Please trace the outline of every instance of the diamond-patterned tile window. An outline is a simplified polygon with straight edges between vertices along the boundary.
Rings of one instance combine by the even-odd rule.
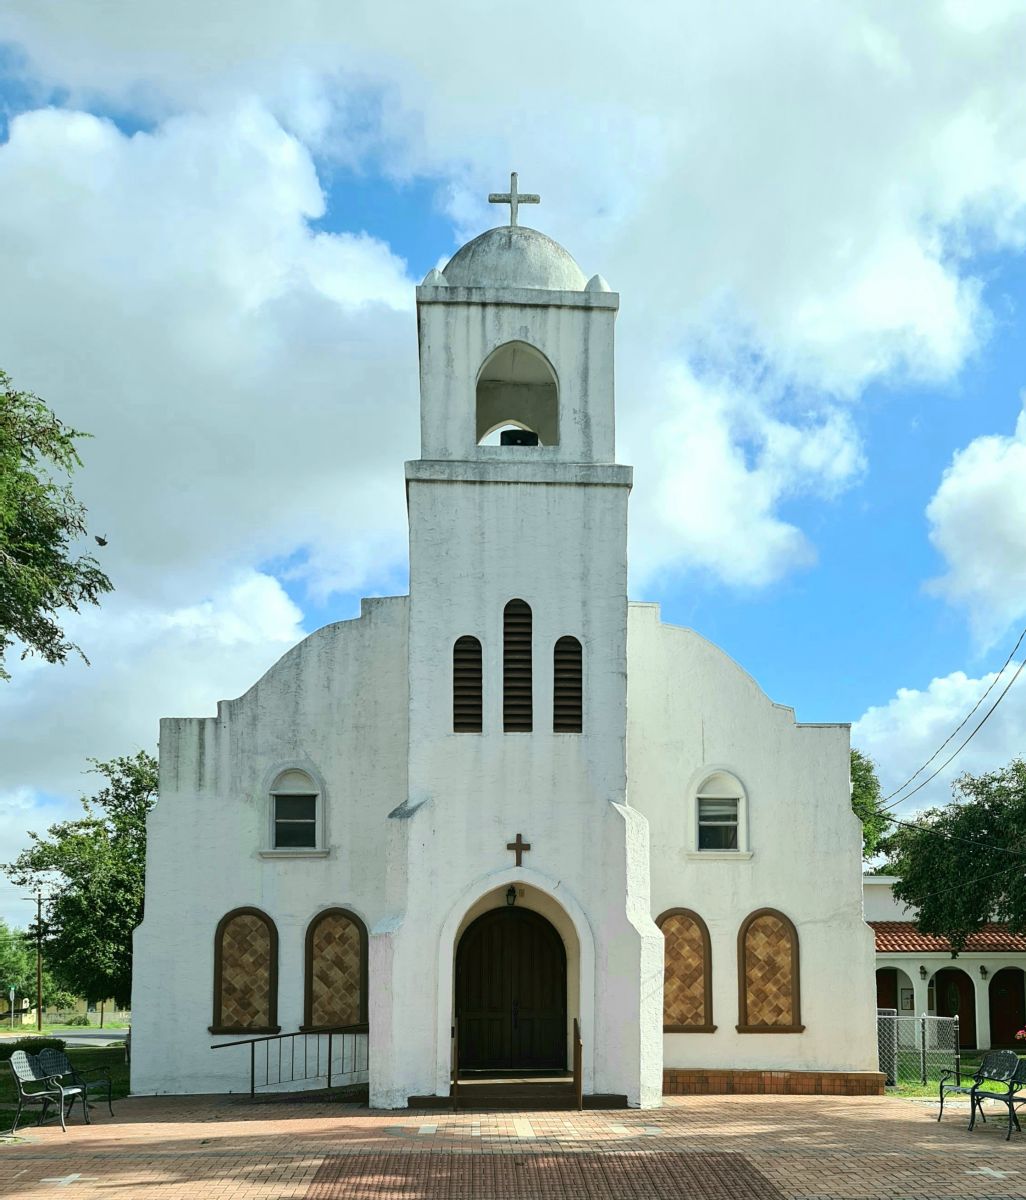
[[[775,1032],[800,1033],[805,1030],[800,1018],[799,947],[797,929],[786,915],[774,909],[761,909],[749,915],[740,928],[738,942],[739,994],[739,1022],[736,1030],[741,1033]]]

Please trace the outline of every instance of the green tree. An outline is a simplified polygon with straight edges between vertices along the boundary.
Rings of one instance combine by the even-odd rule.
[[[78,613],[82,604],[98,604],[100,595],[112,590],[112,584],[93,556],[73,554],[71,542],[86,532],[84,506],[76,500],[66,477],[81,464],[74,441],[87,435],[66,426],[34,394],[14,390],[8,375],[0,370],[0,679],[10,678],[3,661],[7,651],[18,639],[24,646],[23,656],[36,652],[50,663],[63,663],[73,651],[85,658],[80,648],[66,637],[57,619],[62,608]]]
[[[863,860],[868,861],[880,851],[884,837],[891,823],[886,813],[882,811],[881,790],[873,760],[856,748],[852,748],[850,754],[850,770],[852,789],[852,808],[863,824]]]
[[[93,762],[92,770],[108,781],[93,797],[82,797],[85,817],[52,825],[45,837],[29,832],[32,844],[3,869],[16,883],[50,892],[50,898],[44,905],[44,957],[56,983],[78,995],[94,999],[110,996],[125,1006],[131,1001],[132,932],[142,919],[147,815],[156,800],[157,761],[143,750],[133,756]]]
[[[977,776],[964,774],[952,786],[954,800],[945,806],[920,813],[907,825],[899,827],[886,841],[890,870],[900,878],[893,891],[899,900],[918,909],[917,926],[925,932],[947,938],[956,952],[962,950],[969,935],[991,920],[1007,923],[1014,932],[1026,932],[1026,761],[1016,758],[1007,767]]]

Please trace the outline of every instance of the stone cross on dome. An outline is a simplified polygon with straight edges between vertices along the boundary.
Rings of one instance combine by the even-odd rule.
[[[540,204],[540,195],[536,194],[518,193],[517,183],[518,177],[517,172],[511,172],[510,192],[506,193],[490,193],[488,199],[489,203],[509,204],[511,210],[509,223],[511,227],[517,227],[518,204]]]

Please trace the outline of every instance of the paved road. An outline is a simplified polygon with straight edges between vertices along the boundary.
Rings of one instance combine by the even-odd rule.
[[[81,1031],[77,1030],[68,1030],[55,1035],[65,1040],[68,1045],[91,1045],[109,1043],[120,1043],[124,1041],[128,1029],[88,1029],[83,1027]]]
[[[62,1038],[68,1045],[92,1045],[124,1042],[128,1029],[103,1029],[82,1027],[81,1029],[69,1030],[43,1035]],[[36,1036],[36,1031],[34,1027],[22,1027],[14,1032],[16,1037],[27,1037]],[[8,1030],[2,1030],[4,1036],[11,1036]]]

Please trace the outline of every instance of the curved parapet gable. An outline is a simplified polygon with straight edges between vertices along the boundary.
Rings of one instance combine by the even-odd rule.
[[[790,715],[793,723],[798,724],[793,706],[780,703],[772,700],[754,677],[723,649],[690,627],[663,622],[661,618],[661,605],[656,602],[641,602],[631,601],[628,606],[629,612],[628,622],[629,636],[633,632],[638,637],[651,636],[653,627],[671,653],[684,651],[694,655],[706,657],[711,664],[716,664],[723,673],[732,671],[752,689],[766,704],[777,710]]]

